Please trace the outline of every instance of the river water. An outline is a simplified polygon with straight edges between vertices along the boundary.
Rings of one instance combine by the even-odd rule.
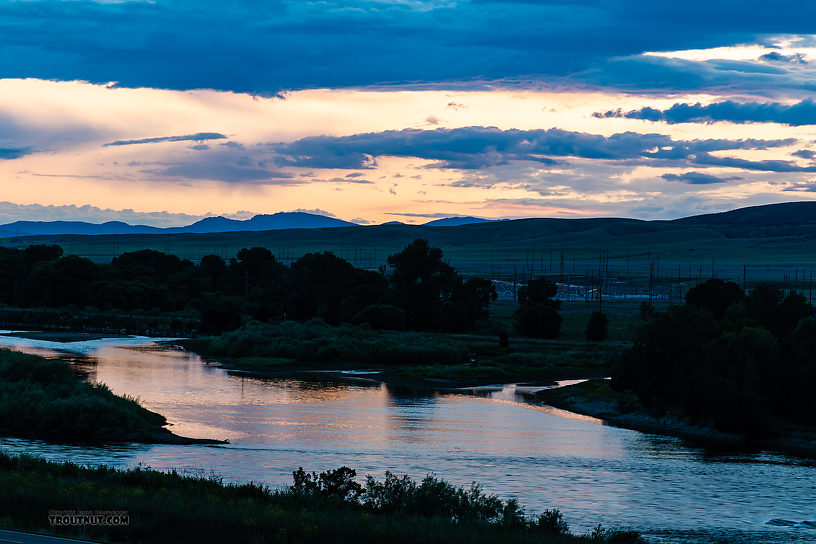
[[[231,440],[230,444],[214,446],[130,445],[99,447],[64,446],[29,440],[0,438],[0,450],[34,453],[50,459],[125,467],[143,464],[157,469],[218,476],[229,482],[256,481],[279,487],[291,483],[291,472],[299,467],[319,471],[346,465],[381,479],[386,470],[419,478],[431,472],[460,486],[480,481],[488,492],[519,499],[529,512],[558,507],[574,532],[585,532],[598,525],[640,530],[653,542],[816,542],[816,461],[768,452],[746,453],[711,452],[691,446],[682,440],[611,427],[596,419],[526,403],[515,385],[440,393],[412,391],[383,385],[367,374],[343,376],[317,372],[300,378],[260,379],[228,372],[192,353],[157,345],[149,338],[124,338],[58,343],[0,335],[0,345],[68,360],[92,380],[106,383],[115,393],[136,396],[144,406],[165,415],[178,435]]]

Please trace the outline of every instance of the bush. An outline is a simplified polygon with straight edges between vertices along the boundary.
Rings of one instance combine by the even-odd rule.
[[[546,533],[559,535],[568,533],[568,525],[564,520],[561,512],[557,509],[550,510],[546,509],[543,513],[539,515],[536,521],[536,527]]]
[[[191,348],[210,356],[243,357],[271,357],[292,359],[305,362],[352,362],[381,365],[400,364],[456,364],[467,360],[470,352],[466,344],[433,335],[377,331],[349,325],[330,326],[316,319],[306,323],[287,321],[277,324],[250,322],[233,331],[226,332],[219,336],[199,339],[187,343]]]
[[[406,315],[405,311],[392,305],[384,304],[368,305],[353,317],[352,323],[359,325],[365,323],[377,330],[405,330],[406,326]]]

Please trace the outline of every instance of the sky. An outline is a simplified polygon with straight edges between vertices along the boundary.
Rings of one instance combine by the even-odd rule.
[[[799,0],[761,1],[509,0],[195,1],[0,0],[0,222],[31,220],[121,221],[159,226],[184,225],[211,214],[243,219],[258,213],[308,211],[366,224],[396,221],[419,223],[450,215],[492,218],[606,216],[666,219],[769,203],[816,199],[816,36],[811,34],[816,4]]]

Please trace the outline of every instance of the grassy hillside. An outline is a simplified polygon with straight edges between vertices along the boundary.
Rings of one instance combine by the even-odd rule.
[[[650,272],[672,278],[709,278],[712,274],[729,279],[740,279],[746,264],[749,281],[781,280],[786,276],[801,275],[816,259],[816,202],[801,202],[750,208],[671,221],[647,221],[611,218],[591,219],[532,219],[464,225],[453,227],[394,225],[203,234],[113,235],[97,236],[67,235],[0,239],[0,244],[13,247],[35,243],[60,243],[67,254],[78,254],[102,262],[124,252],[148,248],[171,253],[193,260],[213,253],[229,259],[244,247],[260,246],[268,248],[282,261],[289,262],[308,252],[330,251],[360,267],[375,268],[385,263],[386,257],[400,250],[416,238],[427,238],[433,246],[441,247],[450,263],[463,272],[510,280],[536,274],[589,278],[598,271],[600,251],[608,252],[608,270],[619,277],[648,277]]]

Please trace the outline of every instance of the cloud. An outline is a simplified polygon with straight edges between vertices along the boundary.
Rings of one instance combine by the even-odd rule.
[[[19,158],[26,155],[34,152],[34,150],[26,147],[27,148],[0,148],[0,159],[9,160]]]
[[[767,103],[759,103],[755,102],[741,103],[728,100],[705,105],[698,103],[694,104],[678,103],[665,110],[660,110],[648,107],[626,112],[615,110],[592,114],[598,118],[617,118],[640,119],[671,124],[684,123],[712,123],[722,121],[741,124],[746,123],[777,123],[792,126],[816,125],[816,102],[812,99],[805,99],[795,104]]]
[[[813,159],[816,155],[816,151],[805,149],[800,149],[790,154],[800,158],[809,159]]]
[[[775,51],[762,55],[758,58],[761,60],[775,62],[782,62],[800,64],[806,64],[808,63],[804,56],[800,53],[796,53],[791,55],[784,55]]]
[[[789,173],[794,172],[816,172],[816,166],[799,166],[795,163],[790,161],[774,160],[769,160],[753,161],[732,157],[722,157],[716,156],[706,153],[698,153],[693,162],[698,165],[726,167],[767,172]]]
[[[166,211],[146,212],[138,212],[131,209],[116,210],[108,208],[100,208],[88,205],[50,205],[46,206],[37,204],[24,205],[3,201],[0,205],[0,225],[16,221],[84,221],[92,223],[100,223],[110,221],[120,221],[134,225],[141,224],[160,227],[185,226],[199,220],[209,215],[193,215],[181,213],[171,213]]]
[[[299,213],[304,213],[316,215],[320,215],[333,218],[337,218],[338,217],[334,214],[325,210],[319,209],[309,209],[297,208],[299,209],[292,210],[292,212]]]
[[[159,137],[131,140],[119,140],[103,144],[103,147],[158,143],[170,142],[191,141],[201,142],[209,140],[226,139],[225,135],[213,132],[201,132],[187,135],[163,137]]]
[[[360,178],[349,178],[347,176],[343,178],[336,177],[332,178],[326,181],[337,183],[344,183],[365,184],[373,184],[374,182],[366,179]]]
[[[191,0],[159,0],[148,2],[113,2],[34,0],[0,3],[0,70],[5,77],[81,80],[105,84],[114,81],[122,86],[180,89],[208,88],[273,95],[281,90],[391,84],[431,84],[450,87],[459,82],[509,81],[527,77],[539,81],[578,74],[586,80],[624,86],[628,80],[660,85],[689,84],[695,76],[704,84],[706,76],[682,75],[691,66],[670,66],[663,79],[648,78],[643,73],[655,74],[649,66],[617,65],[615,59],[630,58],[643,52],[713,47],[749,43],[764,35],[809,34],[816,16],[816,4],[799,0],[779,0],[772,8],[759,0],[735,0],[644,3],[638,0],[571,0],[566,2],[442,1],[385,2],[374,0],[306,2],[236,0],[226,3],[195,2]]]
[[[439,219],[455,217],[459,217],[463,214],[435,212],[431,213],[422,213],[400,212],[385,212],[385,215],[393,215],[398,216],[418,218]]]
[[[812,193],[816,192],[816,181],[807,181],[805,182],[796,182],[791,184],[786,187],[782,188],[783,191],[800,192],[805,192]]]
[[[224,164],[214,162],[190,163],[177,163],[155,168],[142,170],[142,173],[159,178],[181,178],[189,180],[207,180],[231,183],[268,182],[272,184],[282,185],[299,184],[299,181],[292,179],[292,174],[286,172],[272,171],[262,168],[248,166]]]
[[[676,174],[666,173],[660,177],[667,181],[672,181],[695,185],[701,185],[723,183],[730,181],[743,180],[739,177],[719,177],[699,172],[687,172],[680,174]]]
[[[711,156],[709,152],[725,150],[764,149],[793,145],[796,139],[766,140],[749,139],[735,140],[717,139],[677,141],[663,134],[626,132],[605,136],[559,129],[535,130],[503,130],[493,127],[463,127],[451,129],[441,128],[433,130],[408,129],[359,134],[348,136],[316,136],[303,138],[290,143],[270,144],[269,148],[276,154],[275,164],[287,167],[342,168],[354,169],[375,168],[379,156],[410,157],[435,161],[431,167],[469,170],[506,165],[514,161],[528,161],[548,166],[563,165],[561,159],[569,157],[617,161],[627,160],[648,161],[684,161],[694,164],[717,165],[716,160],[728,160]],[[765,165],[774,171],[781,171],[784,161],[743,162],[741,168],[760,169]],[[786,171],[804,171],[787,162],[791,169]]]

